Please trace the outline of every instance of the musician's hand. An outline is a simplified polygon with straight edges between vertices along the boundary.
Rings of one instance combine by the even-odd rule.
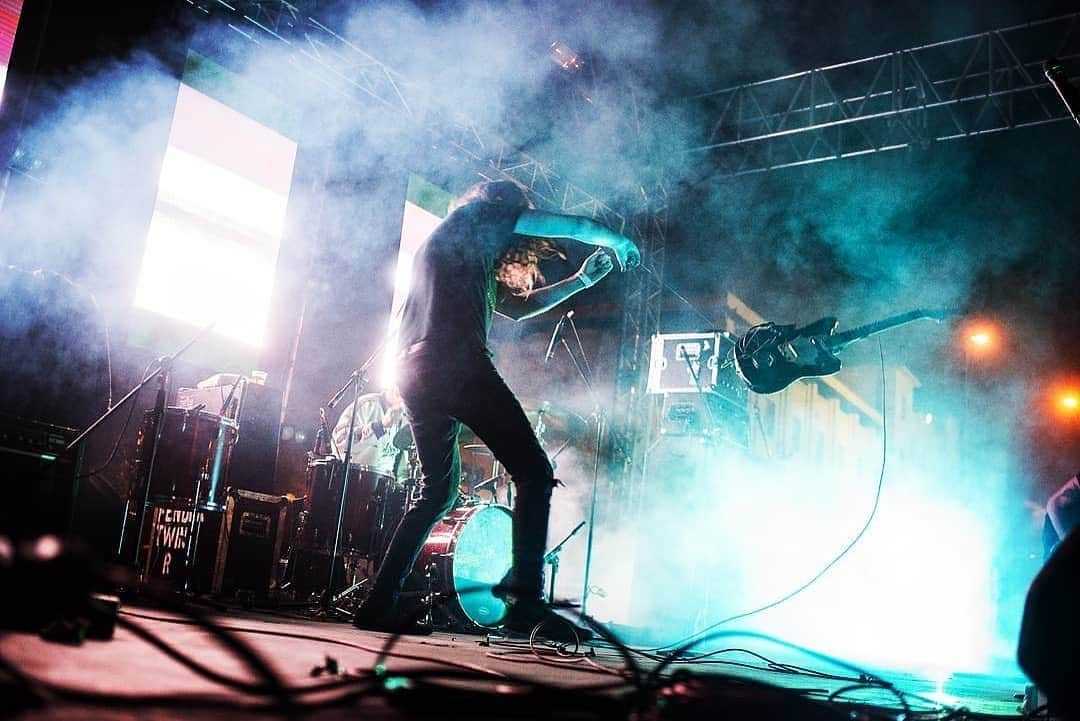
[[[612,249],[616,254],[622,271],[634,268],[640,265],[641,259],[640,252],[634,242],[629,239],[624,237],[623,242],[616,245]]]
[[[587,288],[592,286],[612,271],[614,264],[610,256],[602,249],[598,249],[591,254],[584,262],[577,273],[577,276]]]

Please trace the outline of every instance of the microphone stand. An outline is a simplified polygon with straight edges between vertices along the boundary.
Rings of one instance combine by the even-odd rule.
[[[573,529],[558,544],[545,554],[543,562],[551,566],[551,573],[549,581],[549,587],[548,600],[549,604],[554,603],[554,599],[556,580],[560,560],[559,556],[563,546],[584,527],[587,522],[583,520]]]
[[[580,613],[585,614],[587,610],[594,538],[595,521],[597,504],[601,446],[607,423],[606,415],[600,404],[591,380],[591,368],[577,332],[576,326],[571,315],[567,319],[570,323],[578,343],[580,353],[586,364],[584,368],[563,337],[561,342],[583,382],[594,405],[594,411],[592,415],[595,420],[596,426],[591,495],[584,567],[584,578]]]
[[[352,402],[348,432],[344,454],[344,468],[342,476],[342,487],[332,551],[329,561],[329,572],[326,590],[322,597],[322,611],[329,613],[340,599],[356,588],[356,584],[335,597],[334,586],[337,558],[339,554],[351,472],[351,458],[359,397],[369,381],[367,373],[385,346],[385,339],[369,357],[360,368],[353,371],[346,382],[342,385],[325,405],[328,408],[334,408],[341,400],[349,389],[352,388]]]
[[[63,452],[69,452],[76,448],[109,418],[134,398],[142,388],[155,378],[160,381],[155,406],[155,430],[150,456],[143,483],[144,484],[139,514],[138,534],[133,562],[137,568],[139,561],[139,548],[144,530],[146,512],[148,508],[151,483],[158,450],[163,432],[167,401],[171,385],[171,372],[174,362],[193,345],[207,334],[216,324],[212,322],[201,330],[172,355],[159,357],[156,361],[156,367],[148,373],[124,396],[66,446]],[[122,558],[128,523],[128,517],[132,500],[129,493],[124,506],[116,557]],[[145,568],[138,569],[140,579],[145,575]]]

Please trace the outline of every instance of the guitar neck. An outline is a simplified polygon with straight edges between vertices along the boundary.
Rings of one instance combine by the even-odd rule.
[[[916,320],[930,318],[940,320],[944,318],[947,313],[940,311],[930,311],[922,309],[912,311],[887,318],[880,321],[859,326],[850,330],[834,334],[827,339],[830,351],[837,352],[855,342]]]

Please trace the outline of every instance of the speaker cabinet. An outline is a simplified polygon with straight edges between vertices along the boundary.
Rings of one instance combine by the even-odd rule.
[[[226,504],[224,527],[217,555],[217,564],[214,575],[214,593],[252,600],[266,599],[278,583],[278,567],[284,551],[288,534],[287,521],[290,502],[287,496],[277,496],[231,488]]]
[[[81,463],[81,447],[72,453],[65,453],[64,448],[78,434],[77,430],[0,414],[0,477],[4,484],[5,499],[0,503],[0,535],[7,535],[17,540],[34,538],[46,534],[64,535],[70,530],[78,491],[78,476]]]

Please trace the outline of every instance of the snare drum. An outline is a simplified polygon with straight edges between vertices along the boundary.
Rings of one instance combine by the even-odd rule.
[[[393,477],[367,466],[352,464],[350,468],[349,488],[346,499],[339,550],[370,557],[378,552],[382,544],[384,505],[395,484]],[[309,548],[333,549],[340,508],[345,464],[334,456],[312,458],[308,463],[307,494],[305,502],[306,519],[301,536],[302,543]]]
[[[423,547],[415,568],[422,574],[430,573],[431,590],[447,599],[439,608],[445,612],[450,626],[460,628],[497,626],[505,616],[506,604],[491,593],[492,587],[500,581],[512,565],[511,533],[512,515],[509,509],[495,505],[475,505],[455,509],[434,527]]]
[[[157,415],[154,409],[146,410],[136,441],[136,458],[134,480],[131,486],[131,498],[141,500],[148,475],[151,471],[149,494],[150,501],[163,504],[185,502],[215,508],[222,507],[230,457],[237,437],[237,423],[229,418],[201,410],[195,411],[169,406],[164,412],[162,428],[156,456],[153,452]],[[152,470],[149,462],[154,455]]]

